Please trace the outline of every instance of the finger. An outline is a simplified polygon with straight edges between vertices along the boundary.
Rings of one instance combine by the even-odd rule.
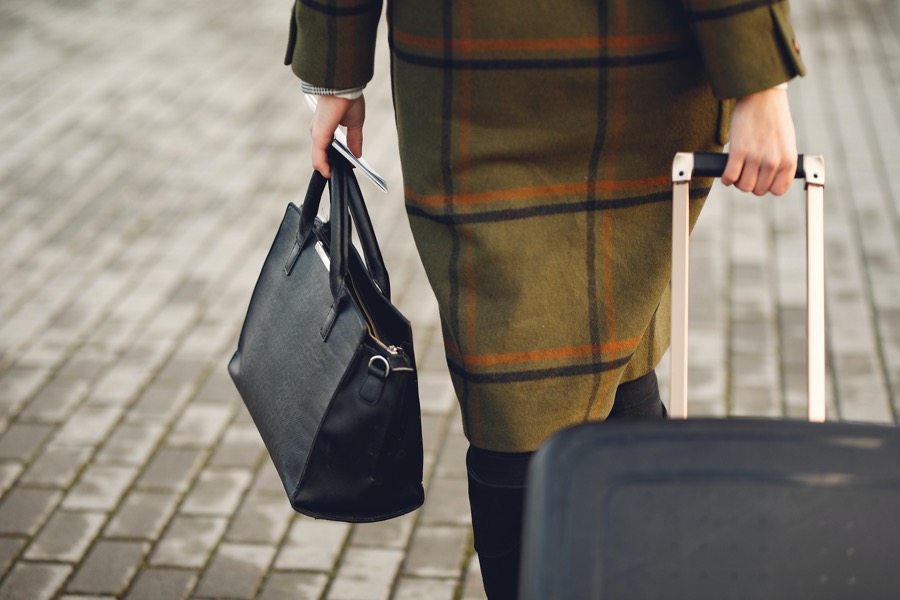
[[[311,155],[311,160],[313,168],[318,171],[326,178],[330,178],[330,167],[328,161],[327,152],[332,140],[317,127],[315,120],[310,125]]]
[[[312,159],[312,167],[326,178],[331,178],[331,173],[330,166],[328,162],[327,151],[317,148],[313,148],[311,153]]]
[[[778,169],[778,163],[771,160],[765,160],[761,162],[756,182],[752,190],[755,195],[760,196],[767,194],[770,190],[775,179]]]
[[[774,195],[780,196],[787,192],[793,181],[797,169],[796,159],[793,159],[782,165],[775,177],[770,190]]]
[[[326,178],[330,178],[330,167],[328,161],[327,152],[333,140],[333,133],[337,125],[332,126],[327,122],[323,124],[317,115],[310,127],[311,153],[313,168],[317,170]]]
[[[348,127],[346,132],[347,136],[347,143],[350,150],[357,158],[362,157],[363,133],[362,125],[355,127]]]
[[[750,159],[744,161],[743,167],[739,178],[734,185],[740,190],[744,192],[750,192],[755,188],[759,175],[760,166],[758,161]]]
[[[729,158],[724,171],[720,179],[724,185],[728,186],[733,184],[740,178],[743,167],[744,157],[740,154],[735,152],[729,153]]]

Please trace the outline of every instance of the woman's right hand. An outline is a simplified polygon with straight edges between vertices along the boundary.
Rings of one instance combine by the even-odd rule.
[[[334,134],[339,125],[347,128],[347,144],[352,153],[358,157],[362,157],[363,127],[365,116],[365,102],[363,96],[350,100],[331,95],[317,96],[317,105],[310,128],[312,166],[326,178],[330,178],[331,172],[327,156],[327,152],[333,140]]]

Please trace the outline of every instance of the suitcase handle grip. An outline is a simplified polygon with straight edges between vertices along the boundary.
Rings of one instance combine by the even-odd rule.
[[[717,178],[721,177],[726,167],[729,157],[728,153],[717,153],[699,152],[694,154],[694,160],[693,175],[697,177],[712,177]],[[798,155],[797,170],[794,177],[796,179],[805,179],[806,175],[804,167],[804,155]]]
[[[697,152],[695,153],[680,153],[676,155],[672,171],[673,182],[688,182],[694,177],[721,177],[726,167],[729,158],[729,154],[723,153]],[[819,185],[825,185],[824,166],[821,156],[806,156],[800,153],[798,157],[797,168],[794,179],[803,179],[808,183]]]

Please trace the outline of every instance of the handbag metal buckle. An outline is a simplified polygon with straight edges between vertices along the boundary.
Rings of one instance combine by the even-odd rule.
[[[381,361],[384,365],[384,372],[381,376],[382,379],[386,379],[389,375],[391,371],[390,363],[386,358],[380,355],[373,355],[369,361],[368,366],[371,372],[373,369],[373,364],[377,361]]]

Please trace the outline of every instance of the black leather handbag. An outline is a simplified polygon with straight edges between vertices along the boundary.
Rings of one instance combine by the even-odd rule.
[[[315,217],[327,180],[315,171],[301,209],[290,203],[253,292],[236,351],[227,368],[262,437],[294,510],[313,517],[350,522],[370,522],[393,518],[418,508],[424,502],[422,433],[411,325],[390,302],[389,279],[359,187],[348,161],[334,151],[329,155],[333,173],[329,184],[332,216],[327,224]],[[365,260],[351,244],[351,212]]]

